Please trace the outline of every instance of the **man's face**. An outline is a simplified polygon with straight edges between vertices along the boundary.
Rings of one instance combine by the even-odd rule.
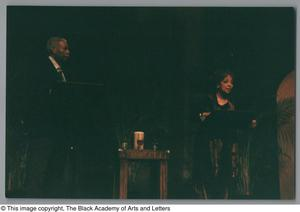
[[[53,50],[53,54],[56,55],[54,56],[61,60],[65,60],[64,61],[68,59],[70,55],[70,50],[69,50],[67,41],[62,40],[58,42],[56,46]]]

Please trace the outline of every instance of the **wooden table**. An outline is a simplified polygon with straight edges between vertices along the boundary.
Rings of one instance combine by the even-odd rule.
[[[125,199],[127,198],[128,176],[128,166],[130,161],[135,160],[156,160],[160,161],[160,199],[166,199],[167,197],[167,180],[168,168],[167,159],[168,161],[170,151],[169,150],[165,151],[159,150],[140,150],[142,151],[134,150],[124,150],[120,149],[119,151],[120,165],[120,188],[119,193],[120,199]]]

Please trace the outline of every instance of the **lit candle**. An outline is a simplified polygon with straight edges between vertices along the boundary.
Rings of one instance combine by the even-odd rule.
[[[144,148],[144,132],[140,131],[135,131],[134,134],[134,149],[139,150],[143,150]]]

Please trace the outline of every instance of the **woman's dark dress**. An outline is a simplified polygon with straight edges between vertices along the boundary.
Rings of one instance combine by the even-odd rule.
[[[200,126],[198,124],[198,135],[195,140],[194,157],[194,162],[193,177],[196,191],[202,198],[213,199],[223,199],[228,197],[232,176],[232,151],[234,136],[224,133],[223,129],[207,129],[204,127],[205,123],[205,119],[202,123],[198,115],[203,112],[224,111],[231,111],[235,110],[235,106],[230,101],[222,106],[218,104],[216,96],[208,96],[202,100],[194,116],[198,117],[198,122]],[[226,120],[224,120],[224,128],[226,125]]]

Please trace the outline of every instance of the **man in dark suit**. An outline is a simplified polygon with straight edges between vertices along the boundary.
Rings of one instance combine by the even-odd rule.
[[[58,89],[62,83],[67,82],[67,77],[65,71],[63,71],[63,67],[64,63],[70,56],[70,52],[66,38],[56,37],[51,37],[47,42],[47,50],[48,54],[42,58],[37,58],[32,69],[32,74],[29,81],[28,86],[28,92],[29,100],[28,104],[30,108],[28,109],[30,117],[28,118],[34,126],[30,127],[34,130],[33,134],[41,136],[49,136],[49,134],[53,134],[53,127],[56,128],[57,124],[56,122],[58,117],[63,111],[62,104],[60,103],[62,96],[62,92]]]
[[[47,42],[47,49],[48,55],[40,59],[35,61],[31,79],[28,85],[28,101],[27,105],[28,115],[28,126],[30,133],[30,160],[28,166],[28,186],[27,190],[28,196],[37,197],[63,197],[67,195],[70,171],[69,172],[68,161],[73,148],[68,137],[69,133],[68,109],[64,99],[65,94],[61,85],[67,82],[68,78],[63,68],[64,63],[70,56],[70,52],[67,39],[59,37],[51,37]]]

